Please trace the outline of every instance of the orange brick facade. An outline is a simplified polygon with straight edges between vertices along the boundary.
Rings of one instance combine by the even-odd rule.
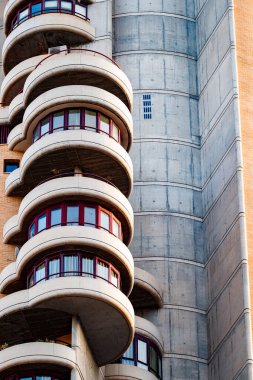
[[[21,198],[15,197],[9,197],[5,196],[5,181],[8,174],[4,172],[4,159],[21,159],[23,153],[9,151],[7,145],[0,145],[0,192],[1,196],[0,197],[0,207],[2,211],[0,215],[0,229],[2,234],[4,224],[8,219],[16,214],[18,210],[19,205],[21,201]],[[7,244],[1,242],[0,247],[0,269],[1,271],[4,267],[15,259],[15,246]]]
[[[244,192],[246,213],[247,235],[247,239],[249,263],[249,271],[251,290],[251,306],[253,303],[253,84],[253,11],[252,0],[234,0],[235,10],[236,49],[238,70],[239,88],[240,112],[243,153],[243,168]]]

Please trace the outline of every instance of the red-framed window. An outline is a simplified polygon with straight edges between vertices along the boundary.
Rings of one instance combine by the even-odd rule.
[[[151,372],[159,379],[162,379],[162,357],[160,352],[158,348],[151,340],[146,337],[139,334],[135,334],[134,338],[131,344],[126,352],[122,356],[118,361],[118,363],[131,365],[139,367]]]
[[[53,228],[57,226],[88,226],[94,228],[104,229],[122,240],[123,239],[121,225],[120,221],[115,217],[113,213],[96,204],[80,202],[70,202],[53,205],[44,210],[34,218],[28,229],[28,239],[47,229]]]
[[[46,135],[66,130],[74,130],[83,129],[95,132],[106,135],[112,138],[120,144],[120,130],[113,120],[102,113],[91,109],[85,108],[68,108],[51,113],[41,120],[36,127],[33,132],[33,142],[35,142]]]
[[[62,380],[66,379],[66,376],[63,377],[56,374],[50,374],[50,372],[45,370],[41,370],[35,371],[36,370],[32,371],[22,371],[22,372],[18,374],[14,374],[4,378],[4,380]]]
[[[27,289],[38,283],[55,278],[70,276],[79,276],[91,278],[100,278],[110,283],[119,289],[121,287],[120,274],[118,270],[109,262],[89,252],[70,251],[66,252],[59,252],[49,256],[35,264],[27,277]]]
[[[11,25],[11,30],[12,30],[25,21],[31,18],[42,14],[53,13],[65,13],[74,15],[89,21],[88,16],[88,10],[87,6],[77,1],[73,0],[36,0],[31,2],[17,12],[12,20]]]

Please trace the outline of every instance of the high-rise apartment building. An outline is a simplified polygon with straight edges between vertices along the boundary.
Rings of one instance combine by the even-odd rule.
[[[1,0],[1,28],[2,72],[0,98],[0,228],[0,380],[253,380],[251,300],[253,292],[253,183],[252,178],[253,114],[251,101],[253,97],[253,3],[249,0]]]

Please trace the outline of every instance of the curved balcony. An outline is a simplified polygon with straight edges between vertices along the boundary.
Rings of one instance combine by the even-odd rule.
[[[132,87],[127,77],[121,69],[109,58],[97,52],[84,49],[70,49],[57,54],[53,54],[44,59],[29,76],[26,81],[24,87],[24,102],[28,107],[28,104],[40,95],[53,88],[69,85],[80,85],[93,86],[107,91],[118,97],[131,111],[132,107]]]
[[[19,367],[24,365],[29,366],[33,364],[47,364],[48,370],[52,366],[66,367],[70,369],[75,368],[76,362],[76,354],[74,349],[56,343],[34,342],[32,343],[27,343],[11,347],[5,349],[0,352],[0,376],[9,369]]]
[[[93,41],[95,37],[95,32],[94,28],[86,19],[78,17],[74,15],[62,13],[45,13],[28,19],[13,29],[6,39],[3,45],[2,55],[4,72],[6,74],[15,66],[19,63],[31,57],[47,53],[49,48],[57,46],[66,45],[70,46],[84,44]]]
[[[74,85],[72,86],[66,86],[55,88],[44,93],[37,98],[26,108],[23,119],[22,125],[15,127],[10,133],[8,139],[9,149],[24,151],[33,143],[33,135],[35,130],[43,118],[47,117],[51,113],[56,111],[65,110],[68,114],[67,109],[79,108],[82,109],[86,107],[111,119],[113,124],[119,129],[120,141],[121,145],[128,151],[132,140],[132,131],[133,127],[132,117],[128,109],[120,99],[106,91],[95,87],[87,86]],[[80,121],[80,128],[85,128],[85,114]],[[90,128],[90,130],[98,131],[99,124],[95,124],[94,129]],[[114,138],[113,131],[108,131],[110,136]],[[65,118],[64,123],[69,123],[69,118]],[[78,125],[74,126],[77,130]]]
[[[162,361],[163,343],[161,335],[159,331],[155,325],[144,318],[136,317],[135,322],[135,336],[133,341],[128,349],[119,360],[119,364],[106,365],[106,379],[113,379],[116,375],[121,376],[120,379],[127,379],[132,378],[142,380],[151,379],[149,380],[162,379]]]
[[[143,369],[138,367],[125,364],[108,364],[110,365],[106,365],[106,369],[105,378],[107,380],[130,380],[128,379],[135,380],[157,380],[157,377],[153,374]]]
[[[57,369],[55,365],[48,365],[48,363],[32,364],[19,366],[18,371],[15,367],[6,370],[1,373],[1,380],[24,380],[24,378],[31,380],[41,380],[45,377],[48,380],[69,380],[71,375],[71,370],[66,367],[62,367]]]
[[[135,271],[134,286],[133,290],[130,296],[131,303],[132,303],[135,309],[142,308],[158,308],[162,307],[163,303],[163,294],[162,287],[159,281],[152,275],[148,272],[141,269],[135,266]]]
[[[132,208],[128,200],[119,190],[108,183],[101,181],[100,178],[96,179],[90,177],[74,176],[76,177],[68,176],[53,179],[42,184],[25,196],[20,205],[18,215],[10,220],[4,228],[3,236],[5,241],[10,242],[18,234],[23,235],[25,240],[20,241],[22,244],[27,238],[27,230],[29,226],[34,218],[34,209],[39,216],[45,209],[54,208],[56,204],[60,204],[60,208],[69,199],[77,205],[85,200],[89,204],[94,203],[108,210],[108,214],[113,214],[118,222],[118,233],[116,234],[112,229],[112,233],[123,239],[126,244],[129,244],[132,238],[133,230],[133,213]],[[96,219],[94,214],[94,227],[100,227],[96,225],[101,218],[98,214]],[[83,224],[87,225],[84,218],[83,223],[80,221],[81,225]]]
[[[7,296],[0,300],[0,328],[3,329],[3,323],[5,327],[5,340],[11,339],[13,330],[12,326],[14,316],[22,311],[28,310],[31,314],[36,308],[49,309],[63,313],[67,310],[69,315],[78,315],[82,326],[85,326],[85,332],[90,348],[94,355],[96,361],[99,366],[105,365],[120,356],[127,348],[132,340],[134,331],[134,312],[129,300],[120,290],[100,279],[77,277],[63,277],[54,279],[39,284],[29,289],[23,290]]]
[[[116,237],[103,230],[99,230],[88,227],[74,226],[67,226],[63,227],[57,227],[43,231],[26,242],[21,248],[17,257],[16,261],[10,264],[4,268],[0,275],[0,286],[1,292],[9,293],[26,287],[26,281],[27,275],[31,267],[37,262],[47,256],[66,250],[66,246],[70,250],[74,250],[87,251],[94,255],[97,255],[113,264],[119,270],[122,281],[122,291],[128,295],[132,290],[134,278],[133,269],[134,265],[132,256],[126,245]]]
[[[20,63],[13,68],[4,78],[1,85],[1,102],[5,104],[5,105],[9,105],[12,100],[19,94],[22,92],[25,81],[28,76],[35,68],[41,60],[45,58],[47,55],[37,56],[28,59]]]
[[[8,113],[9,121],[14,125],[16,125],[22,122],[22,120],[24,112],[23,99],[23,93],[20,93],[12,100],[8,108]]]
[[[5,185],[6,194],[9,195],[23,196],[42,182],[47,180],[57,173],[72,172],[74,168],[78,167],[81,172],[87,173],[107,179],[121,191],[124,195],[128,196],[131,190],[133,177],[132,172],[132,163],[130,157],[123,147],[111,138],[91,131],[83,130],[68,130],[49,135],[35,142],[25,153],[20,164],[20,168],[14,171],[7,177]],[[68,159],[66,163],[66,148],[68,151]]]

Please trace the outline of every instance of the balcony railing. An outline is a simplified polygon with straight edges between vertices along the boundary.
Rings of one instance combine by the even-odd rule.
[[[11,23],[11,31],[19,25],[29,19],[37,16],[42,14],[55,13],[61,13],[74,15],[78,17],[82,18],[87,21],[89,21],[87,14],[87,6],[81,4],[73,0],[44,0],[40,1],[33,1],[17,12]]]

